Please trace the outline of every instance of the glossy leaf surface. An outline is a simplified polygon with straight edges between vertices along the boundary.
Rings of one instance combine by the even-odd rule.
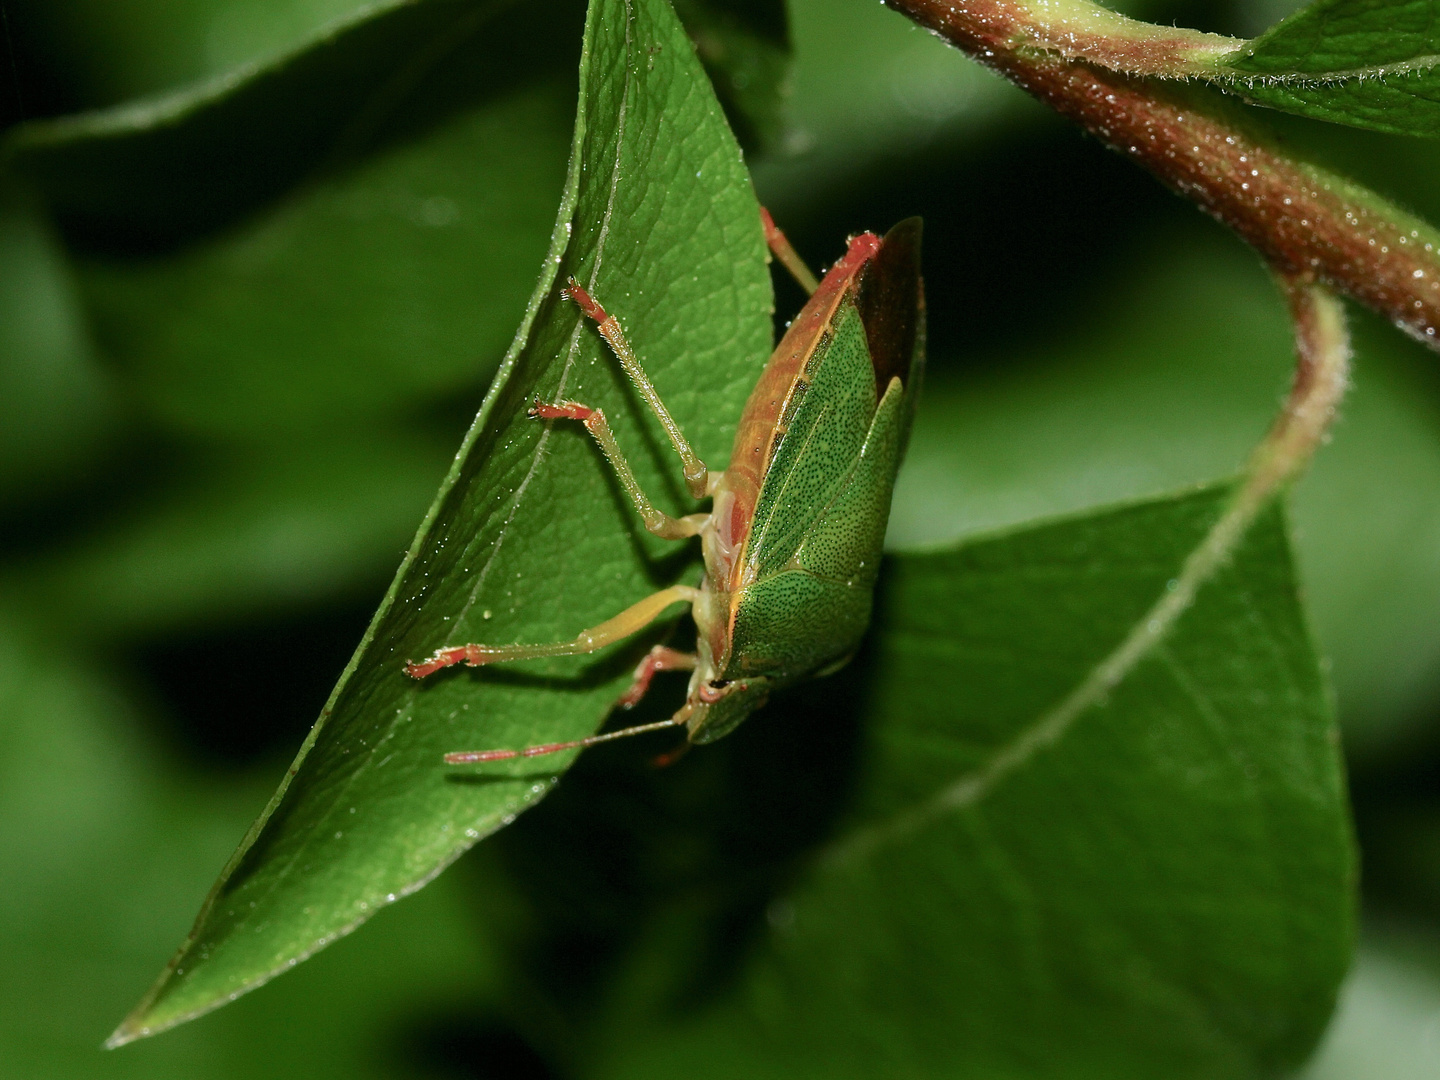
[[[577,737],[598,726],[645,641],[606,655],[478,673],[459,670],[421,685],[403,676],[402,663],[450,641],[551,641],[572,635],[692,568],[688,554],[643,538],[583,429],[538,424],[524,415],[533,398],[567,396],[605,407],[643,485],[664,504],[678,510],[677,471],[651,420],[642,417],[599,339],[557,289],[573,273],[621,318],[660,390],[700,454],[722,465],[738,411],[770,349],[770,296],[758,213],[740,157],[687,39],[664,0],[602,0],[588,18],[571,170],[551,250],[520,335],[380,612],[277,797],[218,884],[189,943],[120,1035],[156,1030],[218,1005],[300,960],[430,878],[469,846],[542,796],[569,759],[513,764],[460,775],[440,765],[445,751]]]

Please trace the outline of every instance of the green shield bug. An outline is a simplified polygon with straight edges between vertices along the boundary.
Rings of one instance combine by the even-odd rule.
[[[698,635],[694,654],[656,645],[644,659],[619,704],[630,708],[643,697],[657,671],[691,671],[686,703],[668,720],[559,744],[447,754],[444,760],[456,764],[540,755],[672,726],[685,726],[688,744],[710,743],[732,731],[776,689],[839,669],[856,650],[869,621],[894,481],[903,455],[924,361],[924,299],[919,267],[920,220],[903,220],[883,238],[867,232],[855,237],[818,285],[765,213],[767,239],[778,257],[812,293],[765,366],[742,412],[728,468],[712,474],[693,452],[639,363],[617,322],[572,278],[565,292],[596,325],[639,393],[661,422],[681,459],[687,487],[695,497],[711,497],[712,512],[674,519],[654,507],[637,483],[601,410],[570,401],[534,405],[532,417],[581,420],[595,439],[650,532],[669,540],[700,536],[706,572],[698,587],[676,584],[564,643],[495,646],[474,644],[447,647],[404,670],[418,680],[457,663],[472,665],[592,652],[636,633],[677,602],[690,604]]]

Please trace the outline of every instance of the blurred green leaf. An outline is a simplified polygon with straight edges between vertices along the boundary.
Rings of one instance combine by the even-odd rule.
[[[107,383],[96,363],[70,271],[34,200],[17,185],[0,180],[0,497],[36,496],[45,485],[55,483],[96,450],[114,412]]]
[[[1355,869],[1332,715],[1296,593],[1281,513],[1270,510],[1171,632],[1099,703],[1058,724],[1061,704],[1145,615],[1223,508],[1228,489],[1211,488],[890,560],[861,687],[867,724],[853,809],[837,834],[767,909],[768,932],[743,957],[734,987],[680,1003],[668,978],[694,951],[677,947],[674,918],[656,920],[611,1011],[596,1024],[604,1064],[587,1075],[721,1077],[1268,1076],[1300,1063],[1320,1035],[1350,957]]]
[[[49,69],[63,73],[67,94],[83,107],[101,107],[166,90],[245,65],[259,65],[310,37],[321,35],[357,18],[405,5],[406,0],[220,0],[66,0],[65,4],[44,0],[7,0],[7,17],[13,33],[31,40]]]
[[[789,93],[790,47],[787,11],[784,0],[677,0],[674,6],[691,39],[742,146],[769,150],[780,146],[786,127],[785,109]]]
[[[266,60],[183,87],[102,110],[31,122],[8,133],[3,148],[10,164],[37,179],[52,207],[70,230],[106,248],[173,245],[233,221],[322,167],[341,164],[366,151],[411,141],[475,105],[495,107],[517,91],[538,82],[562,84],[568,97],[574,51],[562,47],[580,12],[574,2],[557,5],[543,23],[502,3],[475,4],[464,0],[391,0],[359,11]],[[550,30],[543,47],[535,40],[542,27]]]
[[[678,473],[653,418],[644,418],[599,339],[557,288],[568,273],[581,278],[623,320],[659,388],[700,454],[721,463],[741,406],[770,349],[770,293],[758,214],[740,156],[688,40],[664,0],[600,0],[589,14],[570,177],[544,272],[515,345],[380,612],[282,787],[208,900],[194,935],[118,1036],[136,1037],[193,1017],[281,972],[427,881],[465,849],[543,795],[567,760],[504,765],[478,774],[455,774],[439,762],[447,750],[568,738],[591,731],[605,714],[643,641],[607,656],[481,672],[455,671],[420,685],[403,675],[401,664],[450,641],[558,640],[600,620],[692,567],[691,557],[643,537],[584,430],[538,424],[524,415],[533,398],[565,396],[604,406],[646,489],[678,509]]]
[[[324,958],[275,994],[228,1011],[202,1027],[111,1055],[99,1049],[104,1033],[192,913],[214,871],[265,794],[253,778],[185,776],[146,738],[144,720],[100,672],[54,639],[28,632],[6,617],[0,624],[0,870],[9,884],[0,896],[0,977],[10,989],[0,1001],[0,1071],[24,1077],[156,1080],[242,1080],[301,1074],[313,1080],[414,1077],[392,1044],[423,1033],[427,1012],[465,1016],[483,1011],[494,995],[495,961],[469,931],[470,912],[455,886],[442,887],[380,921],[371,933]],[[286,1048],[277,1070],[276,1045]]]
[[[108,521],[94,514],[84,535],[67,544],[51,544],[39,555],[0,570],[0,591],[60,636],[115,641],[267,613],[373,587],[394,569],[453,454],[453,446],[434,438],[376,428],[362,438],[315,440],[298,446],[188,453],[186,462],[153,491],[136,494]]]
[[[15,129],[3,148],[10,166],[33,179],[77,254],[81,285],[102,347],[151,413],[182,429],[263,437],[416,406],[482,384],[510,339],[551,222],[568,139],[578,6],[479,5],[452,0],[424,0],[364,13],[269,61],[160,98]]]
[[[1435,0],[1317,0],[1252,41],[1243,51],[1227,60],[1226,70],[1241,76],[1235,91],[1251,102],[1320,119],[1392,133],[1440,137],[1440,4]]]
[[[969,60],[935,36],[878,4],[839,3],[829,0],[790,0],[789,7],[797,53],[792,94],[787,111],[791,127],[783,153],[760,159],[754,166],[757,189],[780,223],[792,230],[796,221],[814,213],[816,197],[865,175],[877,162],[931,149],[939,143],[971,141],[1005,121],[1046,117],[1047,110],[1004,79]]]

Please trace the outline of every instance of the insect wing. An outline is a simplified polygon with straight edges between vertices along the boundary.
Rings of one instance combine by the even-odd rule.
[[[923,291],[920,273],[921,218],[913,217],[897,224],[886,234],[878,251],[865,267],[856,301],[865,329],[874,372],[878,398],[883,395],[893,377],[900,377],[906,393],[913,393],[916,361],[923,363]]]
[[[906,394],[898,377],[892,377],[856,460],[834,498],[829,501],[806,530],[789,564],[818,577],[868,589],[875,580],[884,539],[894,482],[903,451],[906,420]]]
[[[878,554],[868,536],[873,531],[883,538],[893,480],[907,439],[924,358],[924,301],[920,268],[921,220],[913,217],[898,224],[856,264],[825,330],[815,336],[806,363],[797,373],[776,426],[776,436],[757,502],[741,575],[752,581],[793,562],[800,545],[809,537],[812,550],[822,539],[813,531],[825,519],[848,534],[865,519],[865,540],[856,535],[846,560],[825,560],[848,581],[867,566],[871,574]],[[893,403],[894,417],[877,415],[877,405],[897,379],[902,399]],[[864,489],[844,496],[845,507],[834,503],[855,484]],[[859,237],[846,258],[857,254]],[[824,284],[833,283],[834,268]]]
[[[773,450],[761,488],[744,560],[746,580],[756,580],[781,571],[791,560],[810,526],[842,489],[855,467],[876,409],[877,397],[864,326],[853,298],[847,297],[791,390],[781,421],[781,435]]]
[[[859,642],[870,619],[874,580],[879,564],[892,489],[903,442],[905,396],[899,378],[892,378],[862,447],[834,498],[809,522],[784,569],[761,576],[742,593],[734,611],[732,664],[738,674],[765,673],[783,683],[788,677],[810,672],[845,658]]]

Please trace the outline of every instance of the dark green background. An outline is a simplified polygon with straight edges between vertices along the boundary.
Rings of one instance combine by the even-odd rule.
[[[1,914],[0,1069],[23,1076],[546,1076],[556,1062],[506,1016],[508,958],[480,927],[523,925],[542,905],[512,882],[544,880],[523,846],[565,822],[562,803],[289,976],[191,1028],[101,1058],[96,1048],[177,943],[215,874],[273,787],[355,645],[519,321],[554,220],[570,137],[581,12],[576,5],[521,6],[435,63],[408,68],[404,58],[436,48],[474,5],[397,9],[376,32],[272,66],[235,105],[225,75],[284,53],[359,6],[349,0],[5,0],[7,119],[48,117],[146,98],[177,114],[219,109],[211,143],[161,129],[118,173],[87,173],[84,122],[41,147],[12,141],[12,167],[50,192],[48,214],[23,181],[7,181],[0,209],[0,677],[7,705],[0,723],[0,855],[9,881]],[[804,0],[791,6],[796,62],[788,128],[763,118],[750,133],[757,190],[812,264],[833,259],[846,232],[924,214],[931,331],[929,382],[891,523],[892,549],[932,544],[1232,474],[1286,387],[1290,345],[1283,307],[1254,256],[1190,207],[997,80],[873,3]],[[1292,502],[1300,576],[1340,703],[1363,853],[1368,923],[1352,991],[1317,1077],[1425,1076],[1437,1053],[1424,1032],[1439,1008],[1440,874],[1440,382],[1432,355],[1357,312],[1355,388],[1333,436]],[[1437,145],[1268,116],[1299,147],[1435,221]],[[1136,15],[1250,35],[1284,11],[1195,4],[1148,7]],[[564,957],[588,956],[600,981],[608,959],[577,925]],[[392,92],[358,119],[346,103],[380,79]],[[582,1009],[586,979],[567,981],[557,1013]],[[628,759],[610,752],[572,780],[581,785]],[[280,146],[266,117],[295,115]],[[780,281],[779,309],[794,310],[800,297]],[[624,928],[624,910],[591,917]]]

